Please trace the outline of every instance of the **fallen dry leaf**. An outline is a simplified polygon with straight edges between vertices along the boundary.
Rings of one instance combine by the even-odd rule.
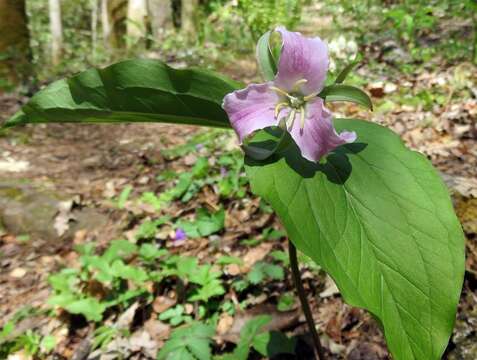
[[[27,270],[23,268],[19,267],[20,268],[16,268],[10,272],[10,276],[14,278],[21,278],[25,276],[27,272]]]
[[[322,298],[325,298],[339,294],[339,290],[332,278],[329,276],[327,276],[325,282],[325,289],[318,295]]]
[[[166,339],[170,336],[171,328],[168,324],[164,323],[157,319],[153,318],[152,318],[148,320],[147,320],[144,325],[144,329],[148,332],[151,338],[156,341],[161,341]]]
[[[240,266],[236,264],[230,264],[224,267],[225,273],[229,274],[227,275],[235,276],[239,275],[241,272]]]
[[[227,313],[222,313],[220,316],[217,326],[216,330],[218,335],[223,335],[227,333],[230,329],[232,326],[234,322],[234,318],[230,315]]]
[[[65,234],[68,230],[70,226],[70,221],[75,220],[75,216],[73,216],[71,211],[73,206],[73,200],[69,200],[67,201],[62,201],[58,203],[58,214],[55,218],[53,226],[57,233],[60,237]]]
[[[243,258],[243,263],[244,263],[243,267],[248,271],[255,263],[261,260],[263,260],[270,251],[272,248],[272,244],[270,243],[261,243],[261,244],[257,246],[252,248],[247,252]]]
[[[133,320],[137,310],[139,307],[139,303],[135,302],[123,313],[119,316],[117,321],[116,322],[115,326],[118,328],[129,328]]]
[[[170,298],[166,296],[160,296],[156,297],[152,304],[153,309],[155,313],[160,314],[165,311],[167,310],[176,304],[176,300]]]

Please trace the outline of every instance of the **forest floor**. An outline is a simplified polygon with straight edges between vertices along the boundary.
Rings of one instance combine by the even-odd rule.
[[[244,310],[219,312],[215,349],[221,352],[237,341],[241,327],[249,318],[259,314],[271,314],[273,318],[270,328],[298,336],[302,351],[296,359],[311,358],[306,327],[295,297],[284,307],[282,294],[294,294],[291,278],[282,256],[287,248],[287,241],[277,218],[248,191],[247,185],[236,185],[230,196],[223,196],[219,176],[232,172],[236,159],[224,157],[227,151],[238,152],[238,147],[232,134],[195,128],[153,124],[95,125],[52,124],[22,127],[0,134],[0,207],[4,228],[0,230],[0,328],[17,316],[15,332],[36,331],[43,336],[53,334],[55,338],[55,355],[61,358],[85,359],[92,355],[93,324],[59,310],[47,313],[31,309],[47,309],[47,300],[53,292],[47,277],[65,267],[80,267],[81,255],[75,247],[94,241],[100,249],[106,249],[111,240],[123,238],[136,242],[142,224],[166,215],[173,219],[155,227],[152,238],[174,254],[197,257],[201,264],[211,263],[222,269],[226,291],[221,296]],[[390,127],[400,135],[408,146],[427,155],[441,172],[453,195],[453,200],[467,237],[467,270],[454,333],[445,358],[468,360],[477,359],[477,171],[477,83],[475,67],[466,63],[453,66],[444,64],[431,69],[420,67],[408,74],[392,72],[377,77],[365,63],[357,72],[366,81],[364,85],[373,98],[376,111],[370,114],[354,105],[334,106],[335,113],[377,122]],[[380,329],[371,316],[363,311],[344,304],[333,282],[322,272],[305,261],[302,265],[302,279],[312,306],[315,321],[331,359],[369,360],[389,358]],[[133,336],[128,344],[121,347],[122,354],[133,359],[147,358],[164,343],[173,327],[169,320],[158,320],[157,315],[175,306],[180,294],[169,284],[153,291],[153,299],[146,305],[136,303],[106,318],[111,323],[124,316]],[[177,240],[174,224],[193,217],[195,210],[204,207],[210,214],[225,209],[225,225],[210,235]],[[159,194],[177,185],[177,174],[193,172],[201,158],[208,158],[207,174],[188,190],[190,197],[172,201],[164,207],[156,207],[143,194]],[[248,278],[257,263],[275,264],[285,269],[283,277],[263,276],[259,286],[252,286],[241,292],[229,285],[239,278]],[[256,66],[251,59],[224,69],[232,77],[249,80],[256,79]],[[24,100],[16,94],[0,95],[0,122],[15,112]],[[221,264],[216,261],[227,257],[243,259],[240,267],[232,261]],[[17,317],[19,309],[30,309],[28,316]],[[193,314],[195,310],[185,307],[184,316]],[[34,220],[27,213],[35,213]]]

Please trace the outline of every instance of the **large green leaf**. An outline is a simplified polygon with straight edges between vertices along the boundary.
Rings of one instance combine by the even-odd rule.
[[[137,60],[124,61],[102,69],[90,69],[71,78],[56,81],[35,95],[14,117],[7,121],[6,127],[24,123],[69,122],[165,122],[220,127],[230,127],[227,115],[221,107],[224,95],[241,87],[240,84],[212,72],[198,69],[174,69],[157,60]]]
[[[317,165],[301,158],[294,142],[285,150],[279,151],[263,163],[247,157],[246,166],[253,191],[267,200],[278,214],[297,248],[317,262],[333,277],[347,302],[370,311],[382,323],[389,348],[396,360],[420,359],[425,360],[436,360],[441,358],[452,330],[464,274],[464,237],[459,223],[454,213],[446,187],[427,159],[419,153],[408,150],[393,132],[376,124],[363,121],[342,119],[335,122],[337,129],[355,130],[358,135],[358,141],[338,148]]]
[[[344,101],[352,102],[360,105],[372,110],[373,106],[371,100],[367,94],[362,90],[356,87],[348,85],[340,84],[339,83],[327,86],[323,89],[319,95],[321,97],[327,102]]]

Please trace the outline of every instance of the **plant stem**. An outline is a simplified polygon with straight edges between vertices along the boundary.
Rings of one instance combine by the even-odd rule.
[[[292,273],[293,280],[300,300],[301,306],[307,322],[307,324],[311,333],[318,360],[325,360],[325,352],[316,329],[310,308],[307,299],[306,294],[301,281],[301,277],[298,265],[296,248],[290,240],[288,240],[289,248],[289,254],[290,262]]]

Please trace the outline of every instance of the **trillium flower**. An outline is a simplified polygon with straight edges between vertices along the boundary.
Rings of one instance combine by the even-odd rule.
[[[287,31],[283,26],[276,29],[281,35],[283,44],[276,77],[273,81],[260,84],[252,84],[244,89],[228,94],[224,99],[223,107],[229,117],[231,124],[238,136],[241,143],[249,135],[257,130],[272,126],[279,126],[288,131],[300,150],[303,157],[311,161],[318,162],[320,158],[340,145],[356,141],[356,133],[344,131],[338,134],[332,125],[332,114],[324,105],[324,101],[318,95],[324,86],[329,63],[328,51],[327,46],[319,37],[307,38],[296,32]]]

